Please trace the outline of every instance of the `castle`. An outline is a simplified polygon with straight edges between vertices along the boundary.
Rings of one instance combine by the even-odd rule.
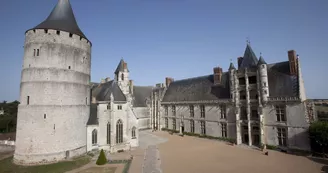
[[[92,150],[103,149],[109,152],[116,152],[120,150],[126,150],[139,145],[139,130],[150,128],[157,130],[164,128],[212,136],[236,139],[237,144],[244,144],[259,146],[263,144],[294,148],[309,149],[306,131],[309,125],[309,117],[305,100],[305,92],[299,59],[294,51],[288,51],[288,61],[267,64],[262,56],[258,59],[248,43],[243,57],[238,58],[238,68],[232,62],[226,73],[219,67],[215,67],[210,75],[175,81],[171,78],[166,78],[165,84],[159,84],[155,87],[145,86],[134,86],[133,81],[129,79],[128,63],[121,59],[114,73],[115,79],[106,78],[97,83],[90,82],[92,44],[79,28],[74,16],[69,0],[60,0],[47,19],[35,27],[26,31],[25,36],[24,56],[20,92],[20,104],[18,108],[16,139],[16,146],[13,163],[24,165],[47,164],[81,155]]]
[[[307,132],[313,114],[309,113],[313,106],[308,107],[301,70],[300,61],[294,50],[288,51],[288,61],[267,64],[262,56],[258,59],[252,49],[248,42],[243,57],[238,58],[238,65],[237,69],[232,62],[229,68],[225,73],[220,67],[214,67],[213,74],[193,78],[174,81],[172,78],[166,78],[165,84],[159,84],[153,90],[151,97],[151,129],[161,129],[163,128],[180,131],[180,133],[187,132],[210,136],[235,139],[236,144],[243,144],[260,147],[264,144],[269,145],[278,146],[283,149],[292,148],[306,150],[310,149]]]

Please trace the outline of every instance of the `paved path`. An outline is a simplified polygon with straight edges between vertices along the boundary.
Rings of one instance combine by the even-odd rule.
[[[143,167],[143,173],[162,173],[161,169],[160,168],[160,157],[158,148],[154,145],[150,145],[145,152],[145,157]]]
[[[150,130],[143,130],[145,131],[140,131],[139,134],[139,147],[143,149],[147,149],[149,145],[150,146],[153,145],[157,145],[161,143],[167,142],[169,140],[166,138],[162,138],[164,137],[157,136],[153,134],[152,133]]]
[[[140,131],[139,134],[139,146],[140,148],[145,149],[144,156],[142,173],[162,173],[160,166],[161,162],[160,157],[160,153],[158,149],[157,145],[169,141],[167,140],[169,139],[154,135],[151,131],[147,130],[148,131]]]

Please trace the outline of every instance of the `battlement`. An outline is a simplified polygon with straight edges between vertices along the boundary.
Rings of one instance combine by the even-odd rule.
[[[58,36],[62,37],[59,39],[68,38],[63,40],[71,39],[75,42],[79,41],[83,44],[85,44],[91,47],[92,47],[92,43],[88,40],[83,37],[76,34],[73,34],[65,31],[50,29],[33,29],[26,31],[25,35],[26,37],[34,35],[34,34],[38,36],[50,35],[54,36]],[[53,40],[54,42],[58,40]]]

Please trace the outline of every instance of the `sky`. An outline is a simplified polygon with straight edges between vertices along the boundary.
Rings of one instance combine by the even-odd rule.
[[[118,0],[70,0],[80,28],[92,43],[92,60],[91,81],[100,82],[102,78],[114,77],[113,74],[122,56],[127,63],[130,73],[130,79],[134,80],[134,84],[152,86],[158,83],[164,83],[166,77],[171,77],[176,80],[212,74],[214,67],[220,66],[225,72],[228,68],[231,60],[236,64],[238,57],[243,55],[248,37],[255,54],[259,57],[261,53],[267,63],[271,63],[288,60],[287,51],[293,49],[299,54],[307,98],[328,98],[326,68],[328,60],[328,0],[267,0],[263,1],[255,0]],[[0,82],[0,100],[19,100],[20,82],[23,59],[24,33],[46,19],[58,0],[0,0],[0,7]]]

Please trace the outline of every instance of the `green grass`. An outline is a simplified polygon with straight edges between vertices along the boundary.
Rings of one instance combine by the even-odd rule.
[[[54,164],[37,166],[19,166],[12,163],[12,157],[1,160],[0,161],[0,172],[3,173],[62,173],[81,167],[86,164],[90,162],[91,158],[88,156],[82,156],[77,158],[72,161],[60,162]]]

